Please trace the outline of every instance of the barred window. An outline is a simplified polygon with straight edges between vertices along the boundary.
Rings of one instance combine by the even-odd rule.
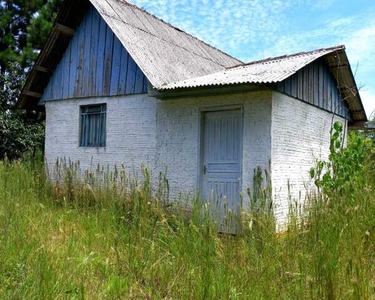
[[[106,147],[106,104],[101,104],[98,105],[81,106],[80,139],[80,147]]]

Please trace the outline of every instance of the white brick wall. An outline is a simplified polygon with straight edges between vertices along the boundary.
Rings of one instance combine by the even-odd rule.
[[[167,175],[169,180],[171,199],[176,199],[182,196],[194,196],[199,188],[198,180],[200,149],[200,123],[202,111],[220,107],[224,109],[230,105],[241,105],[243,109],[244,120],[243,139],[243,190],[245,203],[249,201],[246,195],[246,187],[252,187],[253,173],[254,169],[259,166],[263,169],[269,168],[271,148],[271,114],[272,92],[263,92],[243,93],[232,95],[210,96],[161,101],[144,95],[134,95],[117,97],[93,98],[74,100],[51,101],[46,103],[47,124],[46,129],[46,159],[52,171],[54,164],[58,158],[65,158],[75,162],[79,160],[81,170],[96,170],[97,165],[106,166],[120,165],[124,163],[130,173],[139,172],[139,166],[143,163],[149,166],[155,178],[159,172],[164,172],[167,168]],[[105,148],[85,148],[79,147],[79,132],[80,106],[107,102],[107,139]]]
[[[272,179],[276,209],[276,217],[280,224],[285,222],[288,212],[290,202],[305,200],[306,190],[315,189],[308,172],[318,159],[327,159],[329,153],[330,135],[330,130],[333,122],[337,120],[345,122],[343,118],[338,117],[332,118],[332,114],[301,101],[292,98],[274,91],[272,99]],[[290,194],[288,190],[288,182],[290,186]]]
[[[90,169],[95,170],[99,162],[101,166],[125,164],[130,175],[139,172],[139,167],[143,163],[149,166],[155,176],[167,168],[167,174],[170,184],[170,194],[172,199],[188,195],[193,196],[199,188],[198,179],[200,151],[200,123],[202,111],[220,107],[224,109],[229,105],[242,105],[244,118],[243,139],[243,166],[242,183],[245,205],[249,200],[246,194],[246,187],[252,187],[254,169],[260,166],[263,170],[268,169],[271,156],[272,179],[277,218],[280,223],[284,222],[288,212],[289,203],[288,181],[291,188],[291,199],[304,199],[306,187],[312,187],[308,172],[318,158],[327,158],[329,146],[329,133],[332,120],[332,114],[277,92],[265,91],[216,96],[196,97],[163,101],[143,95],[134,95],[115,97],[54,101],[46,103],[47,124],[46,129],[46,160],[53,166],[57,158],[65,158],[80,162],[81,170]],[[79,148],[79,133],[80,105],[107,103],[107,146],[103,148]]]
[[[201,110],[220,107],[224,109],[226,105],[242,105],[244,116],[243,161],[243,191],[246,195],[246,187],[252,186],[253,171],[258,165],[263,169],[268,168],[271,150],[271,102],[272,92],[263,92],[243,93],[239,94],[201,97],[162,101],[158,101],[157,108],[157,151],[155,161],[157,170],[163,170],[167,166],[172,198],[178,197],[180,192],[184,195],[188,194],[194,195],[199,187],[197,180],[199,169],[198,160],[200,156],[200,130]],[[249,200],[246,196],[244,202]]]
[[[62,158],[70,159],[75,162],[79,161],[82,170],[95,170],[98,164],[102,166],[112,166],[124,163],[130,173],[139,172],[139,166],[143,163],[149,165],[153,164],[155,155],[156,119],[156,103],[154,99],[150,98],[144,94],[139,95],[135,95],[115,97],[93,98],[74,100],[51,101],[46,103],[46,139],[45,154],[51,170],[57,159]],[[79,147],[79,137],[80,105],[107,103],[107,135],[105,148],[87,148]]]

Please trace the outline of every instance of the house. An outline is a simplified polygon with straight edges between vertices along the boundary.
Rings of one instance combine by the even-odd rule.
[[[167,169],[171,198],[177,198],[180,193],[193,195],[199,192],[205,200],[215,196],[220,202],[225,196],[232,210],[238,209],[241,193],[245,196],[247,187],[252,187],[254,168],[268,169],[272,182],[277,222],[283,222],[287,215],[290,198],[303,198],[307,190],[312,187],[308,172],[318,158],[327,158],[332,120],[340,120],[348,130],[363,125],[367,120],[344,47],[340,46],[244,63],[130,4],[119,0],[66,0],[47,41],[28,77],[18,103],[19,108],[29,110],[46,109],[46,137],[45,158],[52,166],[58,158],[67,158],[79,162],[82,169],[94,168],[97,163],[104,165],[125,165],[136,170],[142,163],[148,165],[154,174]],[[244,204],[250,201],[244,196]]]

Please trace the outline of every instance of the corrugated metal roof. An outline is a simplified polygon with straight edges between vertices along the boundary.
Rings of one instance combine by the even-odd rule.
[[[213,73],[242,62],[209,45],[161,20],[141,9],[124,1],[112,0],[89,0],[95,7],[144,73],[154,87],[159,88],[166,84]]]
[[[243,62],[217,49],[129,3],[117,0],[66,0],[63,5],[56,19],[54,27],[47,41],[27,79],[17,105],[20,108],[35,109],[40,97],[62,56],[69,44],[71,37],[55,29],[61,24],[72,29],[76,29],[81,21],[90,3],[95,7],[154,87],[158,88],[163,85],[224,70],[229,67]],[[49,70],[49,72],[42,72],[40,68]]]
[[[257,84],[262,83],[271,83],[280,82],[291,76],[301,69],[317,59],[328,54],[336,52],[344,49],[344,46],[338,46],[336,47],[316,50],[309,52],[304,52],[256,61],[245,64],[212,74],[195,78],[189,79],[162,86],[160,90],[165,90],[209,86],[251,83]]]
[[[300,70],[319,58],[324,58],[330,69],[343,97],[347,102],[351,112],[355,121],[363,121],[367,119],[360,96],[345,50],[345,46],[341,45],[335,47],[320,49],[308,52],[302,52],[294,54],[265,59],[244,64],[229,68],[212,74],[168,84],[161,87],[159,91],[167,93],[168,91],[213,86],[224,86],[240,84],[268,84],[281,82],[298,72]]]

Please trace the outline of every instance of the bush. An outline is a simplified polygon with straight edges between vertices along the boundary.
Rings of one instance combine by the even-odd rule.
[[[17,112],[8,111],[6,112],[0,112],[0,160],[4,158],[5,156],[10,159],[16,159],[28,152],[34,154],[39,151],[42,152],[44,147],[44,123],[27,124]]]
[[[335,122],[333,128],[331,129],[330,152],[328,161],[318,161],[316,167],[311,168],[310,173],[311,178],[316,180],[315,181],[316,186],[328,197],[341,196],[345,194],[349,195],[358,188],[360,189],[364,188],[366,182],[365,165],[372,150],[373,147],[372,140],[365,138],[356,132],[349,132],[348,137],[347,146],[344,148],[343,133],[343,125],[339,122]]]

